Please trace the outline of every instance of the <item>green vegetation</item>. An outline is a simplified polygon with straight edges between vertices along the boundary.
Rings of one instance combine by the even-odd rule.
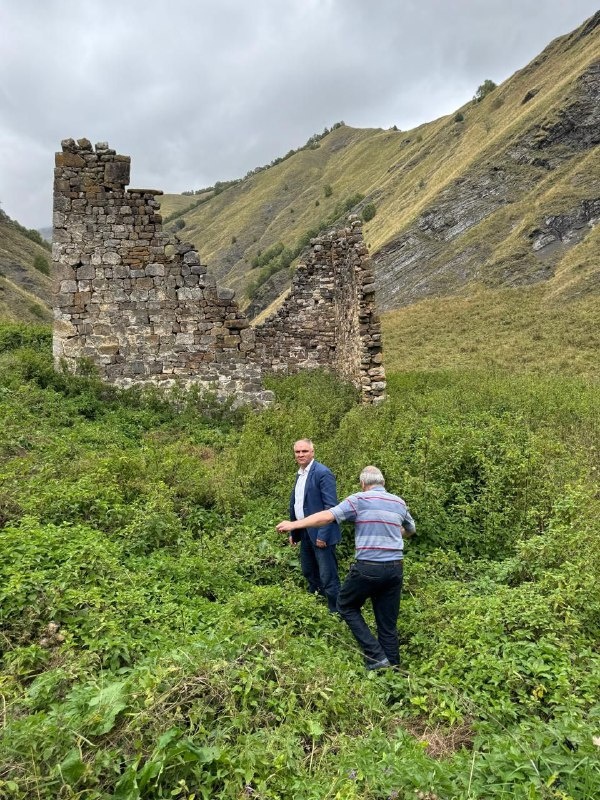
[[[203,798],[284,798],[358,800],[431,798],[553,800],[591,800],[600,794],[599,760],[600,512],[598,495],[600,392],[597,384],[563,377],[504,376],[493,372],[409,372],[390,376],[388,401],[375,409],[359,407],[353,390],[321,374],[273,380],[278,402],[262,413],[230,411],[192,393],[161,396],[152,391],[118,391],[89,377],[72,377],[52,369],[47,328],[0,326],[0,687],[1,700],[0,797],[13,800]],[[407,497],[420,532],[407,551],[405,592],[400,617],[403,670],[367,676],[347,629],[304,591],[296,554],[273,529],[285,514],[292,473],[291,442],[302,434],[316,439],[319,457],[336,471],[341,495],[355,490],[359,469],[370,461],[382,467],[390,488]],[[339,557],[344,572],[352,558],[351,531],[346,529]]]
[[[361,214],[363,221],[367,222],[371,220],[375,217],[376,213],[376,207],[374,203],[367,203],[364,207]]]
[[[251,301],[256,295],[257,290],[274,274],[290,267],[296,258],[308,247],[310,240],[316,237],[323,231],[337,224],[341,224],[343,215],[347,213],[364,199],[362,194],[357,193],[336,204],[333,210],[327,218],[321,220],[317,226],[304,232],[292,248],[286,247],[282,242],[278,242],[263,253],[260,250],[251,262],[252,268],[263,267],[258,277],[254,278],[248,283],[246,293]],[[363,212],[371,205],[375,216],[375,208],[373,204],[368,204]]]
[[[473,102],[478,103],[482,101],[483,99],[495,89],[497,88],[497,84],[490,79],[486,79],[478,88],[473,98]]]
[[[36,254],[33,263],[33,268],[46,275],[50,275],[50,267],[48,261],[46,257],[40,254]]]
[[[254,268],[266,266],[271,261],[280,255],[284,249],[284,243],[279,242],[267,249],[264,253],[259,250],[257,255],[251,262],[251,266]]]

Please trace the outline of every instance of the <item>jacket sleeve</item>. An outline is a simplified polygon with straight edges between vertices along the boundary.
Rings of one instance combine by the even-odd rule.
[[[334,474],[328,468],[324,468],[319,476],[318,483],[323,509],[327,510],[338,504],[337,496],[336,481]],[[334,520],[333,522],[317,529],[317,537],[328,544],[331,539],[332,533],[337,534],[339,529],[338,523]]]
[[[333,474],[329,469],[324,469],[319,479],[319,486],[324,511],[338,504],[336,484],[336,480]]]

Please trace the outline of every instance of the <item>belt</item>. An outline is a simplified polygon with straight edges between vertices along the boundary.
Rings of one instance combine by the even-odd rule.
[[[398,564],[403,562],[403,559],[390,560],[380,561],[374,561],[362,559],[356,559],[357,563],[370,564],[374,564],[378,565],[383,564]]]

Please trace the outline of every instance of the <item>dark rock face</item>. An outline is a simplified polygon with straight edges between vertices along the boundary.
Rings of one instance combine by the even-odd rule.
[[[530,232],[529,237],[532,243],[532,250],[541,258],[547,257],[554,249],[556,245],[568,246],[580,241],[588,228],[600,222],[600,199],[582,201],[580,206],[570,213],[545,217],[542,225]]]
[[[575,99],[567,106],[559,110],[553,118],[541,122],[530,129],[510,153],[511,157],[519,163],[533,163],[537,156],[536,152],[554,149],[546,158],[549,169],[555,166],[574,152],[590,149],[600,143],[600,62],[592,65],[579,79]]]
[[[423,213],[405,235],[383,247],[373,258],[377,270],[378,304],[381,310],[402,307],[429,296],[444,294],[475,278],[480,264],[485,256],[485,242],[467,246],[462,253],[452,258],[446,256],[446,244],[458,238],[512,200],[519,190],[514,181],[509,181],[506,171],[499,167],[491,167],[487,173],[456,182],[440,194],[434,207]]]

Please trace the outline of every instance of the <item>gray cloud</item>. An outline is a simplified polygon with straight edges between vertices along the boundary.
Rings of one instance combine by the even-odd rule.
[[[499,83],[525,64],[557,36],[569,32],[596,11],[595,0],[399,0],[234,0],[145,0],[141,2],[74,0],[0,0],[0,200],[6,213],[30,227],[50,224],[53,157],[64,137],[107,141],[120,152],[132,155],[132,185],[176,192],[239,176],[304,143],[310,135],[339,120],[358,127],[387,127],[396,124],[404,130],[452,111],[470,99],[478,85],[488,77]]]

